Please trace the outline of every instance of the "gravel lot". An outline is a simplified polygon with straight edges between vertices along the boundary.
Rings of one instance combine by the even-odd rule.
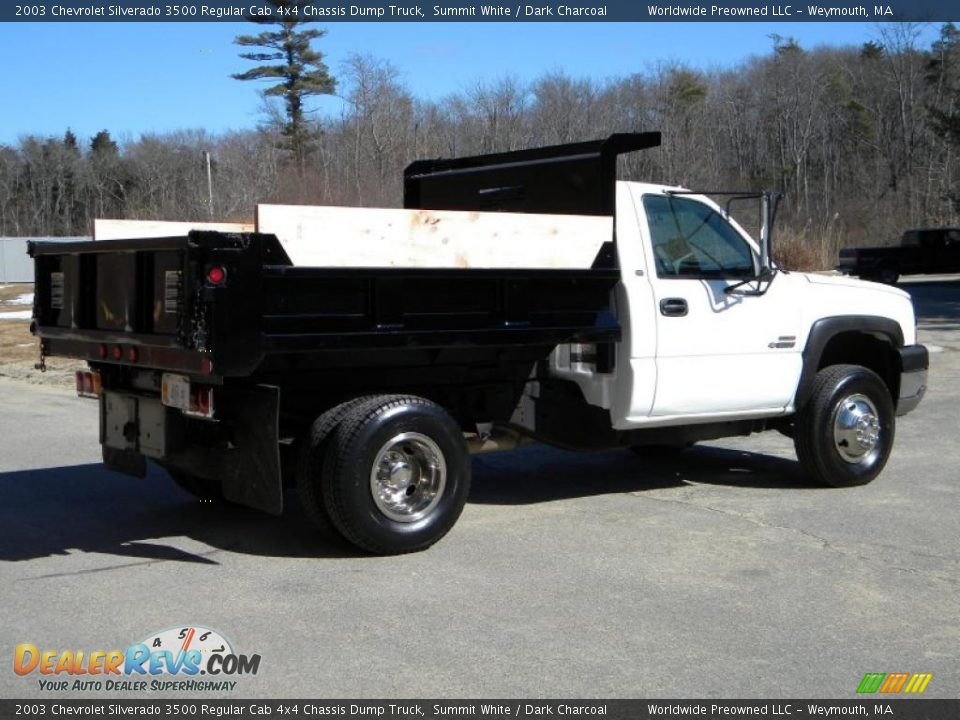
[[[104,471],[98,464],[96,406],[60,389],[0,378],[0,489],[0,609],[0,696],[43,696],[35,675],[21,679],[9,668],[15,643],[30,642],[49,649],[120,650],[160,629],[197,624],[223,631],[239,652],[262,654],[261,673],[216,696],[261,697],[591,696],[596,697],[852,697],[865,672],[933,672],[926,697],[958,697],[960,629],[960,497],[957,467],[960,462],[960,278],[933,278],[902,283],[914,295],[932,362],[930,390],[919,410],[901,420],[894,454],[884,474],[870,486],[840,491],[812,487],[799,476],[790,442],[775,433],[699,446],[672,464],[644,461],[622,451],[580,455],[535,446],[474,459],[474,491],[462,518],[449,537],[427,552],[396,558],[371,558],[315,537],[293,502],[283,519],[191,501],[159,470],[140,482]]]

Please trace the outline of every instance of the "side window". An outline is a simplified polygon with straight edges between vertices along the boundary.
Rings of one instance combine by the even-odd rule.
[[[953,229],[946,231],[945,236],[945,241],[947,246],[954,247],[960,247],[960,230]]]
[[[696,200],[669,196],[647,195],[643,201],[648,222],[658,277],[665,278],[691,277],[696,278],[745,278],[755,275],[754,256],[748,243],[716,210]]]

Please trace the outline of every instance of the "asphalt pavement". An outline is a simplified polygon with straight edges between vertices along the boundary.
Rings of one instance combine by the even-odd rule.
[[[235,689],[195,697],[818,697],[851,698],[865,672],[933,672],[926,697],[960,696],[960,443],[960,278],[935,278],[904,282],[919,308],[922,340],[933,348],[929,394],[916,412],[900,420],[894,453],[882,476],[866,487],[837,490],[811,486],[799,473],[790,441],[775,433],[700,445],[673,461],[644,461],[625,450],[579,455],[538,446],[474,458],[474,488],[463,516],[448,537],[426,552],[394,558],[363,557],[345,544],[318,539],[293,501],[283,518],[193,501],[156,469],[143,482],[108,472],[99,465],[96,404],[63,391],[0,380],[0,697],[132,697],[124,693],[41,691],[37,673],[22,677],[12,672],[13,647],[22,642],[57,651],[123,649],[166,628],[193,627],[217,629],[240,653],[261,655],[259,673],[238,678]]]

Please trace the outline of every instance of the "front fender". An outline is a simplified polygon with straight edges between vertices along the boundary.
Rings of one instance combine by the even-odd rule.
[[[863,315],[846,315],[822,318],[813,323],[802,353],[802,369],[794,401],[794,407],[798,409],[804,405],[809,398],[812,391],[814,379],[818,371],[824,350],[831,339],[842,333],[853,332],[868,334],[891,343],[896,350],[904,347],[904,338],[902,328],[897,321],[886,317]]]

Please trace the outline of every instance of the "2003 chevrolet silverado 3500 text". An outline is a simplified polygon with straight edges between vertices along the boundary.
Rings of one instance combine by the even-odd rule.
[[[470,488],[470,452],[509,448],[530,439],[572,449],[684,447],[695,441],[776,429],[793,437],[801,466],[810,477],[833,487],[868,483],[882,471],[893,446],[896,417],[916,408],[926,390],[927,350],[918,344],[910,296],[894,288],[847,278],[783,271],[770,258],[773,193],[750,194],[762,212],[760,239],[755,241],[707,194],[653,184],[615,181],[617,155],[659,145],[659,133],[613,135],[605,140],[476,157],[413,163],[405,172],[405,210],[260,207],[256,233],[194,231],[175,237],[31,245],[36,265],[35,322],[43,353],[85,359],[91,370],[78,373],[78,390],[99,399],[101,444],[107,467],[143,477],[148,457],[194,494],[282,513],[285,487],[295,485],[309,518],[372,553],[398,553],[426,548],[446,534],[460,515]]]

